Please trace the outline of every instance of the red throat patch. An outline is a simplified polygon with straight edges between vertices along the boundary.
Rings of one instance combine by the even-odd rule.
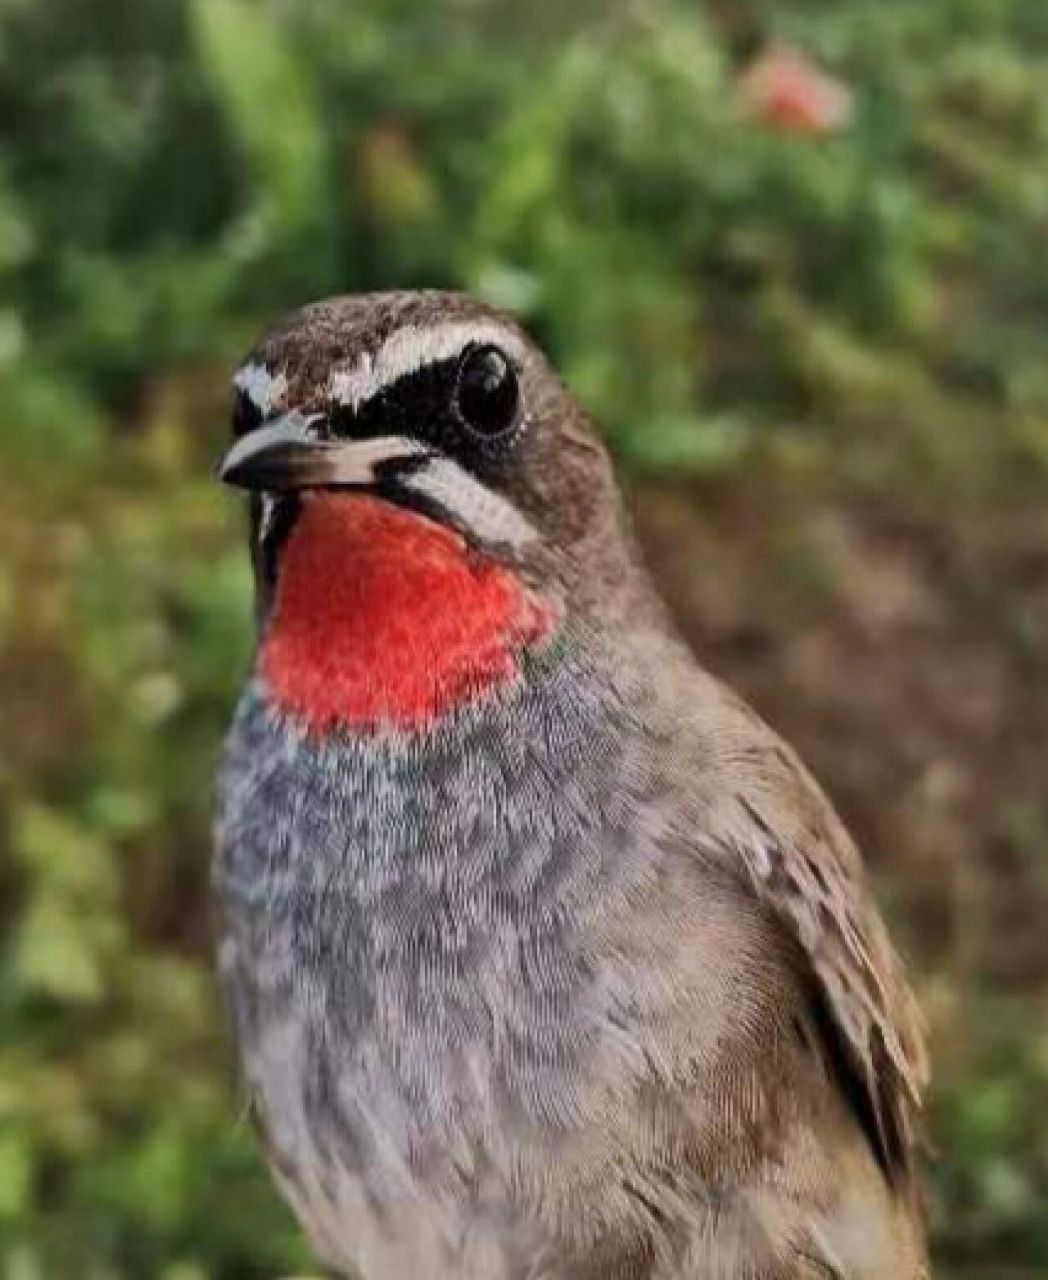
[[[317,494],[307,499],[283,549],[273,611],[260,654],[260,669],[276,701],[316,731],[337,726],[419,728],[433,722],[445,712],[518,675],[521,650],[552,632],[554,616],[509,570],[471,550],[459,535],[420,515],[366,495]]]

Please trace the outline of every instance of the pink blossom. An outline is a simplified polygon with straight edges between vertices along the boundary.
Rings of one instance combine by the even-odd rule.
[[[839,131],[850,121],[852,110],[852,93],[845,84],[824,72],[800,50],[776,44],[760,55],[739,78],[738,89],[745,107],[755,120],[777,131],[812,136],[820,136]]]

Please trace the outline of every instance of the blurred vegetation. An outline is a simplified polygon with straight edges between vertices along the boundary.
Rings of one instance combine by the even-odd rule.
[[[0,1280],[270,1277],[309,1265],[298,1232],[270,1189],[239,1111],[210,971],[207,878],[210,778],[231,704],[249,658],[250,602],[240,514],[209,477],[223,438],[228,372],[257,329],[290,304],[330,292],[420,284],[469,288],[518,311],[602,420],[624,467],[650,559],[697,647],[803,747],[867,847],[927,1008],[937,1059],[930,1207],[941,1276],[991,1280],[1048,1275],[1048,504],[1048,9],[1042,0],[644,0],[447,0],[0,0]],[[851,117],[821,137],[763,125],[741,96],[738,76],[773,41],[802,50],[851,90]]]

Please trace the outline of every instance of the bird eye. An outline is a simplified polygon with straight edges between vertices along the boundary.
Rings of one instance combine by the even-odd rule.
[[[458,419],[470,433],[488,442],[504,442],[520,427],[522,416],[522,402],[518,377],[508,358],[494,345],[484,345],[469,349],[461,360],[453,397],[453,408]]]

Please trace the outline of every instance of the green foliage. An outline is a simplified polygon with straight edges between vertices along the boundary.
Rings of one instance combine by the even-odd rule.
[[[971,858],[996,896],[1006,872],[1027,902],[1048,905],[1041,792],[1048,747],[1032,713],[1048,701],[1041,586],[1048,407],[1043,336],[1048,304],[1048,11],[1041,0],[751,1],[747,3],[461,0],[441,6],[405,0],[0,0],[0,699],[0,1280],[266,1277],[306,1265],[297,1231],[269,1189],[238,1111],[210,969],[206,885],[211,775],[229,708],[249,658],[249,592],[239,519],[208,474],[223,439],[227,371],[258,328],[287,306],[327,292],[420,284],[469,288],[518,311],[599,417],[641,495],[674,480],[694,512],[740,505],[736,575],[762,538],[768,579],[745,618],[778,646],[835,612],[851,645],[862,611],[849,576],[831,572],[847,548],[802,514],[824,500],[881,512],[950,554],[929,560],[949,597],[927,626],[947,669],[951,643],[992,650],[999,737],[957,734],[949,746],[1006,797],[973,800]],[[1045,1007],[1044,950],[1020,966],[974,930],[966,906],[944,949],[922,953],[942,1043],[965,1045],[940,1073],[934,1218],[942,1256],[958,1276],[1040,1275],[1048,1264],[1048,1165],[1035,1118],[1048,1101],[1044,1048],[1000,976],[1016,971],[1018,998]],[[790,41],[822,60],[854,93],[853,119],[830,137],[789,136],[756,124],[740,102],[738,71],[769,40]],[[824,762],[860,816],[911,803],[836,748]],[[900,920],[918,920],[921,835],[895,855]],[[691,533],[662,566],[670,579],[689,555],[701,579],[710,537]],[[1007,725],[1031,734],[1027,756],[1009,755]],[[958,689],[984,677],[963,666]]]

